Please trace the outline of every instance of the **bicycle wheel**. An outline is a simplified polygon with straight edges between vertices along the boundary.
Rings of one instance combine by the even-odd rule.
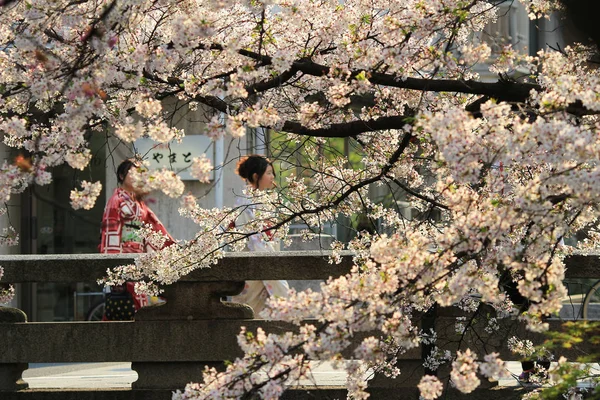
[[[587,320],[600,320],[600,280],[595,283],[587,293],[583,305],[583,318]]]
[[[102,320],[104,313],[105,304],[104,300],[97,303],[89,309],[89,310],[86,316],[86,321],[102,321]]]
[[[557,315],[552,317],[557,317],[562,320],[582,320],[583,318],[582,313],[584,300],[590,285],[576,279],[572,280],[566,279],[563,283],[566,285],[568,294],[563,300],[561,309]]]

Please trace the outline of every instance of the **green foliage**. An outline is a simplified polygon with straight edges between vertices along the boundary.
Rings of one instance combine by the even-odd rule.
[[[559,332],[547,332],[548,338],[542,346],[549,350],[564,349],[574,350],[580,343],[587,342],[595,346],[595,351],[591,353],[583,353],[574,360],[567,362],[559,360],[557,367],[551,370],[552,386],[542,388],[533,398],[542,399],[561,399],[573,388],[577,387],[582,380],[596,384],[600,383],[597,369],[593,370],[592,365],[595,365],[600,357],[600,322],[582,321],[570,321],[563,324],[563,329]],[[597,388],[588,390],[583,393],[585,399],[600,399],[600,390]]]
[[[363,155],[360,148],[351,148],[346,144],[347,138],[330,138],[317,140],[313,138],[297,137],[298,141],[294,140],[293,136],[286,133],[270,131],[270,146],[271,158],[277,161],[274,166],[278,181],[278,186],[282,187],[286,186],[286,178],[293,175],[309,179],[313,176],[316,170],[321,169],[320,163],[335,162],[341,158],[345,157],[346,149],[348,149],[347,162],[346,167],[351,169],[360,170],[363,165],[362,163]]]
[[[600,345],[600,322],[582,321],[570,321],[563,324],[564,329],[560,332],[547,332],[548,338],[543,346],[550,350],[559,348],[566,349],[570,349],[574,346],[583,342],[584,340],[595,345]],[[596,352],[589,354],[583,354],[577,358],[576,362],[597,362],[600,356],[600,346]]]

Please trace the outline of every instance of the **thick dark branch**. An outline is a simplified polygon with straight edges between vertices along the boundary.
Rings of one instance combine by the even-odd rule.
[[[205,96],[197,95],[192,98],[200,103],[208,106],[223,113],[227,113],[228,104],[224,101],[215,96]],[[171,77],[165,80],[156,75],[151,73],[144,69],[142,72],[144,77],[145,78],[162,84],[169,85],[176,85],[179,89],[181,85],[185,82],[179,78]]]
[[[539,84],[517,82],[505,80],[500,80],[496,82],[481,82],[470,80],[409,78],[403,79],[396,75],[358,70],[354,70],[347,79],[357,79],[359,75],[366,77],[372,84],[421,91],[448,92],[474,94],[509,102],[524,102],[529,96],[531,90],[544,91]],[[290,69],[279,76],[247,87],[246,89],[251,95],[260,93],[276,87],[290,79],[298,72],[313,76],[327,76],[332,69],[328,66],[316,63],[307,58],[296,60]],[[241,48],[237,54],[253,59],[262,65],[272,65],[272,57]],[[587,115],[596,113],[584,108],[580,103],[576,102],[566,107],[566,112],[576,115]],[[206,45],[196,46],[195,50],[224,50],[223,46],[218,44]],[[475,109],[468,111],[478,111],[479,102],[470,106]],[[177,83],[183,83],[179,79]],[[294,125],[293,129],[297,129]]]
[[[49,28],[43,31],[49,37],[58,41],[63,44],[66,43],[65,39],[57,33],[54,29]]]
[[[527,99],[532,89],[540,91],[542,90],[541,86],[535,84],[500,81],[492,83],[472,81],[472,80],[432,79],[408,78],[405,80],[399,80],[394,76],[383,74],[374,74],[368,79],[373,83],[387,86],[424,91],[447,92],[452,92],[485,95],[503,101],[512,101],[521,102]]]
[[[223,113],[227,114],[228,112],[227,107],[228,109],[228,104],[224,101],[217,97],[213,96],[203,96],[197,95],[193,98],[200,103],[208,106]]]
[[[402,116],[394,116],[382,117],[375,120],[364,121],[360,120],[343,123],[333,124],[326,128],[310,129],[297,122],[289,121],[285,122],[282,128],[277,130],[306,136],[321,137],[355,137],[359,134],[374,131],[394,129],[400,129],[406,124],[410,122],[414,117]]]
[[[550,201],[553,205],[556,205],[567,200],[568,199],[572,197],[571,195],[563,193],[564,194],[554,195],[550,195],[546,197],[546,200]]]
[[[499,81],[494,83],[480,82],[469,80],[408,78],[402,79],[396,75],[380,73],[371,73],[364,71],[370,82],[374,84],[392,87],[424,91],[447,92],[453,92],[486,95],[504,101],[517,101],[521,102],[527,99],[532,89],[542,91],[541,85],[506,81]],[[325,65],[319,64],[307,59],[302,59],[293,63],[292,68],[309,75],[316,76],[327,76],[330,72],[331,68]],[[239,54],[252,58],[266,65],[271,64],[271,57],[240,49]],[[364,70],[355,70],[350,75],[350,79],[354,79],[361,74]]]
[[[298,72],[294,67],[289,70],[285,71],[279,75],[269,80],[262,81],[253,85],[246,87],[246,90],[250,96],[279,86],[291,79]]]
[[[590,110],[584,107],[582,102],[579,100],[575,101],[575,102],[568,105],[565,111],[570,114],[577,116],[592,115],[596,115],[600,114],[600,111],[594,110]]]
[[[541,86],[536,84],[511,82],[507,81],[499,81],[494,83],[480,82],[470,80],[444,79],[434,79],[412,78],[401,79],[395,75],[380,73],[367,73],[367,77],[371,83],[385,86],[423,91],[452,92],[484,95],[504,101],[516,101],[521,102],[527,99],[532,89],[540,91],[542,90]],[[306,74],[317,76],[327,75],[330,69],[329,67],[314,63],[310,61],[300,61],[293,64],[300,71]],[[364,71],[355,71],[350,75],[350,79],[354,79]]]

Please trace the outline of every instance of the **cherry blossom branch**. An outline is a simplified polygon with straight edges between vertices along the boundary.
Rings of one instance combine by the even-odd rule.
[[[398,180],[398,179],[395,178],[391,180],[402,189],[411,195],[431,204],[436,207],[447,210],[450,209],[445,205],[437,201],[417,192],[413,190],[403,183]]]
[[[382,117],[365,121],[359,120],[344,123],[332,124],[326,128],[310,129],[297,122],[290,121],[286,121],[279,130],[285,132],[293,133],[305,136],[318,137],[354,137],[362,133],[393,129],[400,129],[405,125],[413,121],[415,117],[399,115],[397,116]]]
[[[402,78],[396,75],[358,70],[349,72],[348,80],[353,80],[362,75],[366,72],[366,78],[373,84],[384,86],[424,91],[443,92],[452,92],[485,95],[505,101],[524,101],[529,97],[531,90],[541,91],[542,87],[538,84],[514,82],[503,80],[494,83],[482,82],[470,80],[450,79]],[[306,59],[299,59],[292,64],[294,69],[305,74],[319,77],[330,75],[331,67]],[[263,65],[269,65],[273,62],[270,56],[263,55],[247,50],[239,50],[238,53],[258,61]],[[215,45],[215,49],[222,49],[222,47]]]
[[[292,68],[271,79],[267,80],[251,85],[250,85],[245,88],[249,95],[253,95],[281,86],[286,82],[293,78],[299,70],[293,67]]]
[[[492,83],[469,80],[451,79],[403,78],[397,75],[359,70],[354,70],[349,73],[347,80],[354,80],[366,73],[366,78],[373,84],[384,86],[422,91],[441,92],[450,92],[485,95],[494,98],[505,101],[523,102],[529,97],[531,90],[542,91],[543,89],[540,85],[531,83],[524,83],[502,80]],[[307,75],[320,77],[330,75],[331,67],[317,63],[307,58],[303,58],[293,62],[290,72],[301,72]],[[263,65],[272,65],[272,57],[248,50],[242,49],[238,53],[259,62]],[[210,46],[202,45],[196,49],[215,50],[224,50],[223,46],[216,44]],[[251,89],[254,94],[277,86],[273,84],[262,87],[255,87]]]
[[[82,42],[80,46],[78,57],[69,69],[65,74],[67,78],[63,84],[61,92],[64,92],[77,72],[78,71],[83,68],[85,57],[90,55],[85,52],[89,40],[98,34],[97,25],[106,18],[113,10],[118,1],[114,0],[112,2],[105,6],[101,14],[91,22],[87,30],[83,35],[81,39]],[[89,64],[93,63],[93,60],[98,59],[99,55],[95,55],[88,63]]]

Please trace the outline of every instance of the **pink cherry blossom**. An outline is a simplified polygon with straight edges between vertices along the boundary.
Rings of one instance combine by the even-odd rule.
[[[83,190],[72,190],[70,196],[71,204],[74,209],[80,209],[82,208],[88,210],[94,207],[97,197],[99,196],[102,189],[102,184],[99,182],[94,182],[82,181],[81,186]]]
[[[301,239],[315,239],[328,226],[356,228],[351,240],[332,242],[328,261],[339,264],[346,249],[352,253],[351,272],[325,281],[319,291],[292,292],[289,299],[273,298],[262,316],[298,325],[295,333],[241,332],[237,339],[245,353],[223,371],[206,369],[202,384],[191,384],[172,396],[177,399],[236,398],[253,389],[264,398],[279,398],[289,381],[309,374],[308,358],[329,361],[348,372],[347,388],[354,398],[368,398],[366,370],[393,378],[403,373],[396,356],[425,343],[433,347],[424,364],[431,369],[452,363],[451,383],[467,394],[479,385],[478,373],[492,379],[503,374],[503,362],[493,353],[478,358],[468,348],[458,352],[437,341],[437,332],[422,332],[414,317],[434,307],[457,307],[467,315],[487,304],[497,312],[482,325],[491,333],[509,316],[533,331],[548,329],[546,318],[559,310],[566,295],[564,258],[575,250],[564,241],[597,222],[600,181],[599,71],[590,63],[595,49],[575,43],[558,50],[542,49],[534,54],[486,29],[506,16],[497,2],[452,0],[242,1],[164,1],[118,1],[104,11],[93,2],[40,1],[0,5],[0,130],[10,154],[0,167],[0,204],[31,186],[51,184],[56,168],[65,164],[87,174],[96,138],[130,146],[143,137],[163,146],[193,133],[231,144],[216,166],[200,153],[189,168],[198,181],[209,182],[213,170],[227,170],[244,152],[264,148],[273,157],[281,184],[275,191],[237,190],[247,205],[209,209],[186,190],[184,181],[171,169],[149,170],[141,165],[130,172],[136,186],[143,191],[160,190],[181,202],[180,214],[194,225],[193,238],[109,271],[101,282],[111,286],[130,280],[138,281],[138,290],[156,294],[194,269],[216,267],[226,249],[241,250],[256,236],[290,245],[290,226],[302,222]],[[510,9],[537,18],[547,17],[561,6],[554,0],[519,0]],[[84,182],[70,193],[73,208],[91,209],[101,189],[100,183]],[[439,397],[442,382],[425,376],[419,385],[423,398]],[[506,291],[507,282],[531,302],[527,311],[516,316],[518,306]],[[511,339],[508,344],[520,357],[530,353],[534,344]],[[600,235],[592,230],[580,250],[597,250]],[[251,206],[257,218],[245,224],[236,224],[236,216]],[[468,316],[453,320],[457,332],[469,334]],[[165,239],[143,228],[140,234],[157,245]],[[9,229],[0,244],[14,244],[18,235]],[[357,358],[348,364],[341,361],[342,351]]]

